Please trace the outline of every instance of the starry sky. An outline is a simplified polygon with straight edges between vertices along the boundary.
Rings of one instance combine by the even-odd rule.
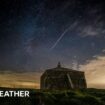
[[[105,84],[105,75],[104,77],[105,69],[105,4],[104,0],[48,0],[0,0],[0,72],[8,71],[13,72],[39,72],[44,70],[47,68],[55,67],[58,61],[60,61],[64,67],[73,68],[80,70],[86,71],[86,77],[88,81],[91,81],[90,86],[98,87],[96,85],[102,82],[101,85]],[[103,82],[100,80],[104,80]]]

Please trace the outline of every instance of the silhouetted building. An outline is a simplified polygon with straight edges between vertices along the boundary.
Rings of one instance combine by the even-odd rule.
[[[81,88],[79,89],[83,88],[87,88],[86,81],[85,77],[84,72],[80,71],[78,71],[66,68],[61,67],[60,63],[57,64],[59,65],[55,68],[46,70],[42,75],[41,78],[41,85],[40,83],[41,87],[39,88],[44,89],[76,89]]]

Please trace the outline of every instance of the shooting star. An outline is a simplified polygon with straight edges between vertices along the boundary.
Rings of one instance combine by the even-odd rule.
[[[72,29],[76,26],[77,26],[78,22],[74,22],[73,24],[64,30],[64,31],[57,40],[50,49],[51,50],[53,50],[58,44],[62,39],[68,31]]]

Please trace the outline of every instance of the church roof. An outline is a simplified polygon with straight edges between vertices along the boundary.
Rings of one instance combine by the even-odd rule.
[[[60,72],[71,72],[84,73],[83,71],[73,70],[74,69],[65,68],[61,66],[60,62],[58,62],[58,64],[56,68],[47,69],[46,72],[57,72],[55,71]]]

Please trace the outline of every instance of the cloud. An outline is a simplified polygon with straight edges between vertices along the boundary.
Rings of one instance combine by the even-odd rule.
[[[103,14],[101,12],[101,8],[100,6],[97,10],[96,6],[94,9],[94,7],[91,9],[92,8],[88,9],[87,7],[86,17],[81,20],[80,19],[80,24],[78,25],[77,30],[80,36],[86,37],[87,36],[97,36],[104,35],[105,33],[105,27],[104,29],[105,20],[103,18]]]
[[[89,36],[100,36],[104,34],[105,33],[103,27],[101,26],[96,27],[96,26],[90,24],[90,25],[83,26],[79,27],[79,25],[77,30],[80,36],[84,37]]]
[[[105,48],[104,50],[101,51],[104,52],[105,52]]]
[[[103,88],[105,88],[105,56],[96,56],[96,58],[92,60],[88,61],[88,63],[84,65],[81,65],[80,68],[81,70],[85,71],[87,81],[88,85],[88,87]]]
[[[33,89],[38,88],[40,87],[39,81],[40,83],[40,79],[41,73],[37,72],[25,72],[27,73],[21,72],[14,72],[4,71],[6,72],[1,72],[0,75],[0,87],[8,87],[15,88],[13,87],[20,88],[35,88]]]
[[[84,36],[95,36],[99,34],[99,32],[94,29],[90,26],[86,26],[81,32],[81,35]]]

